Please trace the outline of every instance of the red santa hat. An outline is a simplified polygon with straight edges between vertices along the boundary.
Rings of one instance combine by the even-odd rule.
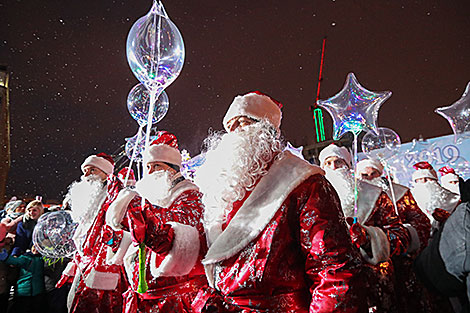
[[[423,178],[428,178],[436,180],[438,180],[437,174],[436,172],[431,165],[427,162],[419,162],[415,164],[414,163],[413,167],[416,171],[412,174],[412,180],[415,181],[418,179]]]
[[[232,119],[239,116],[245,116],[256,120],[267,119],[279,132],[282,116],[281,110],[282,104],[269,96],[258,91],[254,91],[242,96],[235,97],[224,117],[223,124],[226,131],[229,131],[228,126],[228,122]]]
[[[127,186],[134,186],[136,182],[134,172],[133,170],[128,168],[129,167],[124,167],[119,171],[117,176],[121,181],[123,183],[125,182],[128,171],[129,173],[128,179],[127,183]]]
[[[180,153],[178,147],[177,139],[175,135],[166,131],[159,131],[157,134],[157,139],[152,142],[148,149],[144,151],[143,156],[145,165],[152,162],[163,162],[181,166],[182,158]]]
[[[441,185],[445,187],[452,182],[459,181],[459,176],[456,174],[454,169],[448,166],[444,166],[438,170],[441,175]]]
[[[345,160],[349,167],[351,167],[351,163],[352,159],[351,155],[347,148],[343,147],[340,147],[334,144],[331,144],[325,148],[320,152],[319,157],[320,165],[323,169],[325,160],[330,157],[335,156],[341,159]]]
[[[84,172],[84,168],[87,166],[93,166],[99,169],[108,175],[112,174],[114,170],[114,161],[111,156],[105,153],[100,153],[96,155],[91,155],[85,159],[86,160],[82,163],[81,168],[82,172]]]
[[[384,167],[380,161],[376,159],[366,158],[368,159],[364,159],[358,162],[356,166],[356,173],[358,174],[360,173],[368,167],[370,167],[376,170],[382,174],[384,169]]]

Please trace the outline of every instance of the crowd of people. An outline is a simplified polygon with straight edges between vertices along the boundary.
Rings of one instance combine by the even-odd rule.
[[[450,167],[440,168],[441,182],[436,171],[426,162],[416,163],[412,189],[385,179],[383,163],[373,159],[361,160],[353,170],[351,153],[347,149],[333,144],[320,151],[320,166],[311,164],[286,150],[280,132],[282,104],[261,92],[252,92],[235,98],[223,119],[224,132],[211,133],[203,144],[204,162],[190,180],[181,174],[182,159],[177,139],[171,132],[159,131],[156,138],[143,153],[144,176],[137,182],[125,172],[114,175],[114,160],[105,153],[88,156],[80,167],[84,175],[70,186],[62,207],[69,207],[77,228],[73,235],[76,251],[71,260],[64,260],[50,272],[61,275],[47,275],[47,267],[31,241],[32,230],[43,209],[40,201],[29,202],[23,214],[22,201],[10,201],[5,207],[0,233],[4,247],[0,255],[5,276],[14,271],[12,266],[21,269],[14,284],[13,312],[28,312],[41,306],[47,309],[46,299],[53,298],[71,312],[117,313],[160,312],[470,312],[466,285],[470,283],[466,249],[470,193],[470,182],[465,183]],[[3,306],[7,307],[9,284],[0,296]]]

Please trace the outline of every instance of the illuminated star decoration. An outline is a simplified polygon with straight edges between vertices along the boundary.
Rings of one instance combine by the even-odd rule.
[[[362,131],[371,130],[377,134],[377,128],[376,123],[380,106],[393,94],[389,91],[381,92],[373,92],[366,89],[359,84],[354,74],[349,72],[343,89],[338,94],[326,100],[318,100],[317,104],[325,109],[332,116],[334,130],[333,139],[338,140],[344,134],[349,131],[357,135]]]
[[[470,83],[469,81],[461,98],[451,105],[446,107],[442,107],[435,109],[435,112],[446,118],[450,125],[454,133],[454,138],[457,143],[458,138],[462,139],[470,137]]]

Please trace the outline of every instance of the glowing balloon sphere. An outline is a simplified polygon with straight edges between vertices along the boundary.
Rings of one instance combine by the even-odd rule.
[[[144,151],[145,145],[145,133],[144,131],[141,127],[135,136],[128,138],[125,139],[126,142],[125,147],[126,156],[131,160],[133,158],[134,161],[142,161],[142,152]],[[150,138],[150,142],[154,141],[156,138],[156,136],[151,136]],[[134,149],[138,149],[135,151],[135,155],[134,153]],[[139,135],[140,132],[140,137]]]
[[[138,84],[132,88],[128,96],[127,101],[127,106],[130,114],[137,122],[141,126],[146,126],[148,119],[148,115],[150,103],[150,96],[149,92],[146,87],[142,84]],[[162,91],[159,96],[154,106],[154,111],[152,120],[152,124],[155,124],[162,120],[167,113],[169,106],[169,101],[168,96],[165,91]]]
[[[43,256],[56,259],[67,257],[71,257],[74,253],[76,249],[73,239],[74,233],[78,224],[74,223],[69,212],[61,210],[59,211],[44,213],[39,219],[34,229],[32,238],[34,244]]]
[[[382,161],[387,159],[395,155],[400,149],[401,145],[401,141],[399,135],[394,131],[388,128],[378,128],[377,133],[370,131],[367,132],[362,139],[362,149],[365,154],[372,158],[378,159]]]
[[[185,53],[184,45],[182,37],[178,29],[175,25],[169,18],[161,2],[154,1],[152,8],[147,14],[136,21],[129,32],[127,40],[127,45],[126,49],[128,62],[133,72],[139,81],[143,83],[149,90],[163,89],[174,81],[181,71],[184,63]]]
[[[435,112],[446,118],[450,125],[454,133],[455,137],[455,141],[466,138],[470,138],[470,83],[469,81],[461,98],[451,105],[446,107],[442,107],[435,109]]]
[[[354,74],[349,72],[345,84],[340,92],[334,96],[326,100],[318,100],[317,104],[325,109],[332,116],[334,130],[333,139],[338,140],[341,136],[347,132],[351,132],[357,134],[363,131],[371,130],[377,133],[377,128],[376,123],[380,106],[393,94],[389,91],[381,92],[373,92],[366,89],[359,84]]]

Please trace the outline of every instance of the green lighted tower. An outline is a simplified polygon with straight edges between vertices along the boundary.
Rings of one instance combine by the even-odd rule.
[[[322,110],[318,107],[317,102],[319,100],[320,92],[320,88],[322,79],[322,75],[324,56],[325,49],[326,43],[326,38],[327,37],[323,38],[322,49],[321,59],[317,89],[317,94],[314,106],[310,106],[310,108],[312,112],[312,116],[314,120],[316,132],[316,141],[319,142],[325,141],[324,125],[323,120]]]

